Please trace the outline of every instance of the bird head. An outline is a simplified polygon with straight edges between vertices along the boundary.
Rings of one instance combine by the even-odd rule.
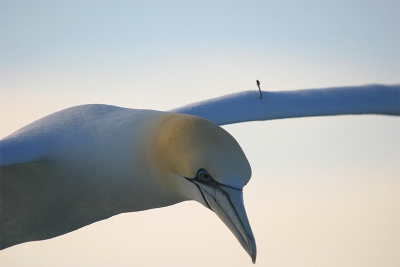
[[[226,131],[219,126],[205,119],[189,115],[167,113],[161,117],[157,127],[159,127],[155,142],[155,150],[159,159],[168,171],[176,177],[179,177],[180,183],[185,185],[179,189],[187,198],[198,201],[215,212],[232,232],[255,263],[256,255],[256,246],[253,234],[244,207],[242,190],[251,177],[251,167],[243,151],[235,139]]]

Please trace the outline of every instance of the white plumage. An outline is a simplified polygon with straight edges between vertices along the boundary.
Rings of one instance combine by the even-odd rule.
[[[104,105],[85,105],[67,109],[50,115],[27,126],[0,141],[1,161],[1,248],[29,241],[51,238],[77,229],[84,226],[120,213],[136,211],[166,206],[187,200],[195,200],[212,209],[232,231],[255,262],[256,254],[255,242],[243,205],[242,188],[249,181],[251,174],[250,166],[242,150],[233,137],[217,125],[204,119],[194,116],[147,110],[133,110]]]
[[[230,229],[255,262],[256,246],[243,204],[242,188],[250,180],[251,170],[246,157],[234,138],[212,121],[221,125],[237,122],[295,117],[348,114],[376,114],[399,115],[399,85],[371,85],[367,86],[266,93],[262,101],[254,96],[254,92],[241,93],[193,104],[167,112],[127,109],[103,105],[86,105],[71,108],[58,112],[32,123],[0,141],[1,207],[0,244],[2,248],[29,241],[46,239],[57,236],[120,213],[161,207],[187,200],[195,200],[214,211]],[[183,113],[197,115],[208,119],[185,115],[174,113]]]

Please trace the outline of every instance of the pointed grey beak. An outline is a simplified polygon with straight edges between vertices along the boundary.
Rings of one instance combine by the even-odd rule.
[[[244,206],[242,190],[234,189],[233,188],[221,185],[208,185],[195,181],[193,181],[200,189],[206,201],[210,207],[233,233],[242,246],[252,258],[252,262],[255,263],[256,257],[256,244],[246,213]]]

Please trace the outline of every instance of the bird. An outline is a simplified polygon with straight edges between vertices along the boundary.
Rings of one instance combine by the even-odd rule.
[[[0,141],[0,187],[1,193],[0,248],[4,249],[25,242],[49,239],[78,229],[85,226],[121,213],[140,211],[172,205],[183,201],[194,200],[211,210],[225,223],[251,258],[254,264],[256,259],[256,244],[243,202],[243,188],[251,179],[251,168],[244,152],[236,140],[225,130],[211,121],[195,116],[162,111],[131,109],[99,104],[89,104],[64,109],[31,123]]]

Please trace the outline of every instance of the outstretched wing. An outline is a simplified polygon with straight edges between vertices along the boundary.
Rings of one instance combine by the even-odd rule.
[[[369,114],[400,115],[400,85],[368,85],[364,86],[343,87],[289,91],[271,92],[263,92],[263,96],[261,100],[258,91],[247,91],[195,103],[171,110],[170,112],[189,114],[199,116],[212,121],[220,125],[230,124],[249,121],[254,121],[278,119],[299,117],[356,114]]]

